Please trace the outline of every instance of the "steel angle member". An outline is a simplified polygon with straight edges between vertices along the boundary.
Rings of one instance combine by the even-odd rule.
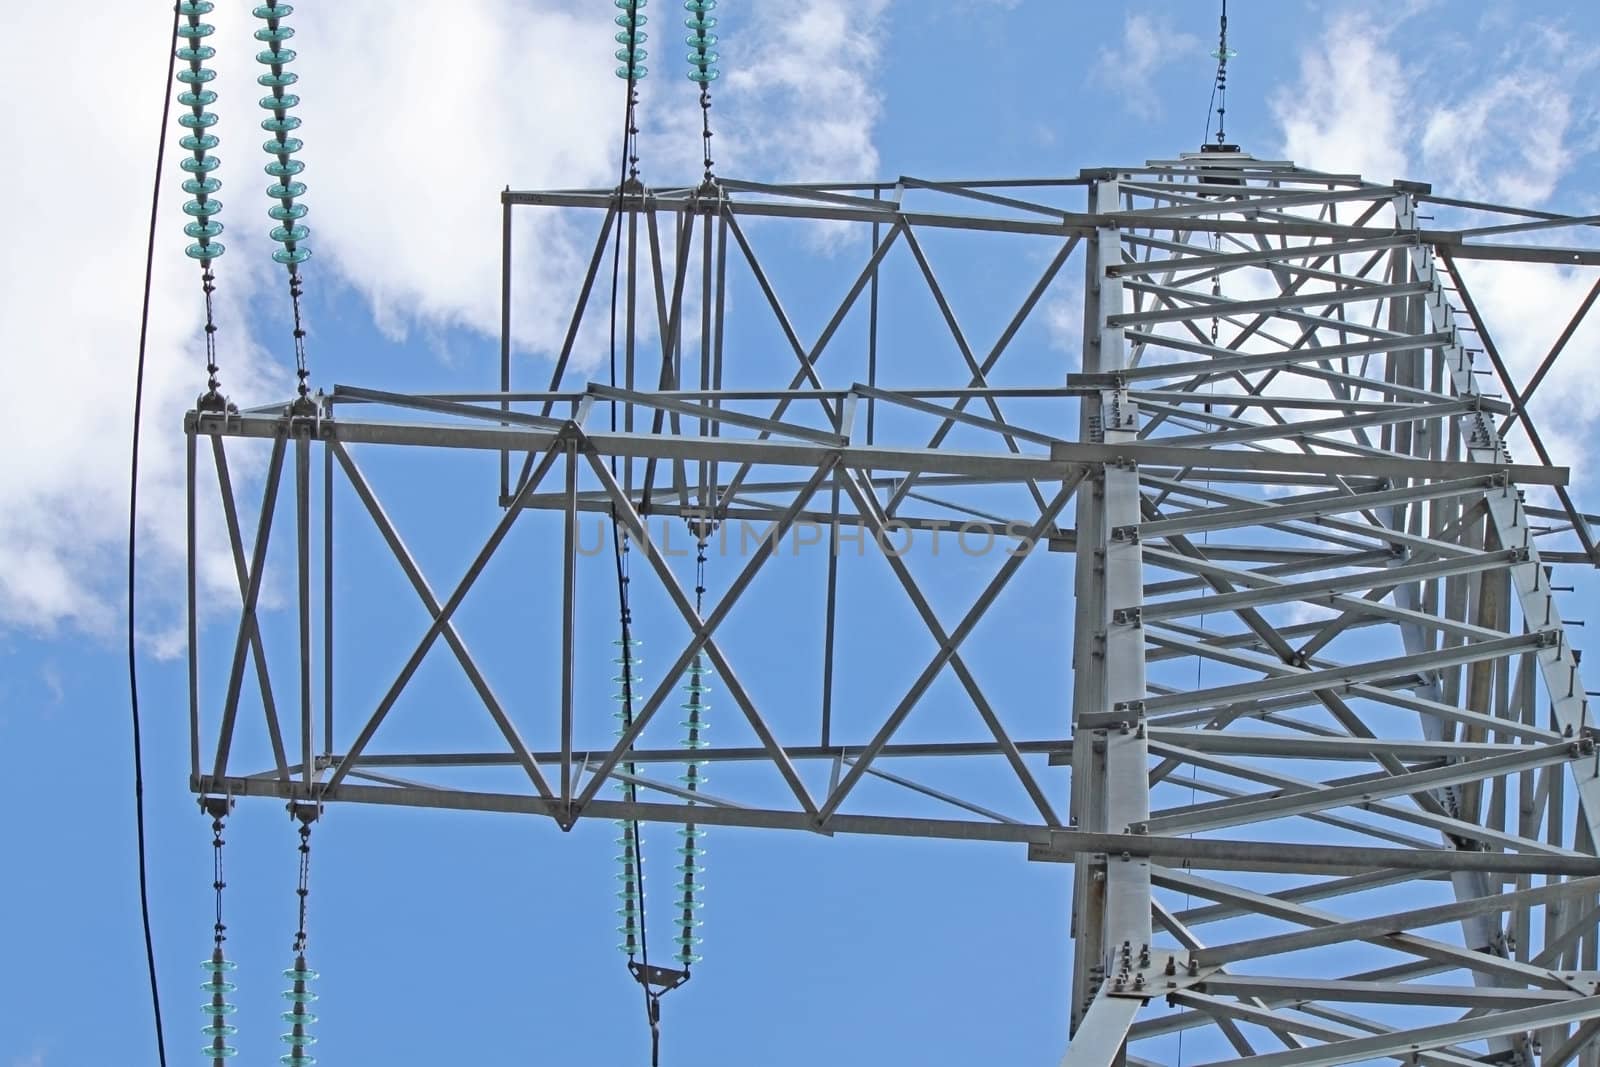
[[[1050,455],[1055,462],[1104,465],[1125,462],[1187,469],[1197,474],[1209,469],[1305,473],[1421,479],[1426,480],[1502,475],[1519,484],[1566,485],[1570,479],[1569,468],[1537,465],[1423,460],[1399,457],[1332,455],[1268,451],[1225,451],[1137,442],[1109,444],[1065,442],[1052,445]]]
[[[1449,849],[1401,849],[1194,837],[1172,837],[1135,833],[1107,834],[1054,830],[1047,832],[1047,841],[1030,840],[1029,859],[1044,862],[1075,862],[1087,855],[1142,857],[1196,869],[1277,872],[1322,871],[1337,873],[1364,873],[1380,867],[1435,872],[1468,871],[1579,876],[1600,875],[1600,856],[1472,851]]]

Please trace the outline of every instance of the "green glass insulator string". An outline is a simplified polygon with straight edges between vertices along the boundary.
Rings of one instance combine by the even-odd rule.
[[[300,406],[308,404],[308,374],[304,341],[306,333],[301,320],[300,302],[302,284],[298,269],[312,254],[304,245],[311,232],[301,221],[307,214],[307,207],[298,201],[307,188],[298,178],[305,164],[293,156],[304,148],[302,139],[290,135],[303,125],[300,118],[289,113],[301,103],[299,95],[285,91],[298,82],[298,75],[285,69],[298,55],[284,44],[295,36],[295,30],[283,22],[293,11],[292,5],[274,0],[267,0],[253,9],[253,14],[267,23],[253,32],[255,39],[266,47],[256,55],[257,61],[270,69],[256,79],[270,93],[258,99],[259,106],[271,114],[261,121],[261,128],[272,135],[262,146],[272,159],[264,169],[276,181],[266,189],[268,197],[274,201],[267,214],[277,224],[270,229],[269,238],[283,246],[272,253],[272,258],[287,268],[294,321],[293,334]]]
[[[283,997],[291,1006],[279,1016],[290,1027],[290,1031],[281,1035],[281,1041],[290,1046],[290,1051],[280,1056],[280,1062],[288,1067],[312,1067],[317,1059],[305,1051],[318,1040],[308,1029],[318,1018],[310,1009],[319,996],[309,989],[309,983],[317,979],[320,974],[307,966],[305,956],[297,955],[294,966],[283,971],[283,976],[291,982],[291,988],[283,992]]]
[[[615,6],[622,11],[614,20],[621,29],[614,38],[621,47],[613,54],[620,64],[615,71],[617,77],[632,83],[640,81],[647,76],[648,68],[643,64],[649,53],[642,47],[648,36],[641,30],[648,18],[639,11],[646,6],[646,0],[614,0]]]
[[[721,58],[713,49],[718,39],[711,31],[718,21],[709,15],[717,6],[717,0],[684,0],[684,9],[690,13],[684,23],[691,32],[686,42],[692,48],[687,57],[690,66],[689,79],[703,85],[715,80],[720,76],[720,71],[715,65]]]
[[[704,831],[691,821],[677,831],[683,842],[678,849],[678,890],[679,932],[675,939],[677,960],[686,970],[704,958],[696,951],[703,939],[695,932],[703,924],[698,914],[704,903]],[[685,734],[682,744],[689,752],[681,780],[690,794],[696,793],[707,780],[702,769],[707,763],[698,757],[698,751],[708,745],[704,735],[710,724],[703,716],[712,707],[706,697],[713,689],[706,681],[711,673],[702,653],[696,653],[690,663],[684,688],[686,699],[680,706],[686,714],[682,724]],[[697,616],[703,613],[708,524],[702,523],[695,529],[697,536],[695,607]],[[696,803],[692,798],[688,802],[691,807]]]
[[[225,882],[223,872],[224,823],[220,815],[213,815],[213,838],[215,914],[212,955],[200,964],[207,973],[207,981],[200,987],[209,997],[200,1009],[208,1019],[202,1031],[208,1042],[200,1051],[217,1067],[237,1055],[237,1048],[228,1043],[238,1030],[229,1020],[238,1010],[226,997],[237,989],[227,976],[236,970],[236,964],[226,958],[223,945],[226,939],[226,927],[223,920],[222,899]]]
[[[297,223],[306,213],[305,205],[295,202],[305,191],[304,183],[290,180],[303,170],[303,164],[291,157],[303,148],[302,140],[288,135],[301,127],[301,119],[288,113],[300,104],[300,96],[284,91],[299,80],[296,75],[283,69],[296,58],[296,52],[283,46],[296,32],[282,21],[294,11],[290,4],[269,0],[253,9],[254,16],[267,22],[253,36],[267,47],[256,56],[259,62],[269,67],[269,72],[258,77],[258,83],[271,91],[257,102],[272,114],[261,122],[262,128],[273,135],[262,147],[274,160],[266,169],[278,181],[268,189],[268,196],[276,202],[269,210],[269,217],[281,224],[270,231],[271,238],[285,247],[273,252],[274,260],[289,267],[292,273],[295,266],[309,258],[309,251],[298,246],[309,237],[309,229]]]
[[[187,43],[177,48],[176,57],[188,63],[188,68],[177,70],[175,77],[184,87],[177,97],[178,102],[191,110],[179,114],[178,121],[186,130],[178,143],[192,154],[182,159],[181,166],[190,176],[183,184],[183,189],[193,197],[182,206],[190,219],[183,232],[194,241],[186,249],[187,256],[197,261],[208,272],[212,261],[225,253],[225,247],[215,239],[223,232],[223,224],[214,218],[224,205],[213,196],[222,183],[210,175],[222,162],[210,153],[220,142],[209,130],[218,122],[218,115],[206,109],[217,100],[217,92],[205,87],[216,78],[216,71],[203,64],[215,56],[215,49],[203,42],[215,32],[213,26],[200,20],[215,7],[209,0],[179,3],[180,23],[177,36]]]
[[[179,163],[187,175],[181,187],[191,197],[182,207],[191,220],[184,225],[184,234],[193,241],[185,249],[186,255],[200,264],[206,316],[204,330],[206,354],[207,390],[199,402],[205,408],[222,407],[216,350],[213,298],[216,283],[211,264],[225,253],[225,246],[216,239],[223,231],[223,225],[216,217],[223,205],[215,196],[223,183],[212,174],[220,165],[220,159],[210,153],[220,142],[212,130],[219,117],[207,109],[218,99],[217,93],[206,86],[215,79],[216,72],[203,64],[215,56],[215,49],[203,42],[214,33],[214,28],[200,19],[215,8],[209,0],[186,0],[178,5],[179,19],[178,38],[185,43],[176,48],[176,57],[189,65],[176,71],[175,78],[184,86],[175,99],[190,110],[177,118],[186,131],[178,143],[189,153]]]
[[[202,962],[202,967],[209,972],[207,980],[200,988],[208,994],[208,1000],[200,1007],[208,1020],[202,1031],[209,1041],[201,1050],[202,1054],[217,1064],[237,1056],[237,1048],[227,1043],[237,1032],[237,1027],[227,1021],[237,1012],[237,1006],[227,1000],[227,995],[236,990],[236,985],[224,977],[237,967],[234,963],[224,958],[219,948],[211,958]]]
[[[311,821],[315,816],[309,809],[297,812],[302,821],[299,832],[298,925],[293,944],[294,962],[292,967],[281,972],[292,984],[282,995],[290,1007],[280,1016],[291,1028],[281,1036],[281,1041],[289,1046],[289,1050],[278,1058],[285,1067],[314,1067],[317,1060],[308,1050],[318,1040],[308,1028],[318,1020],[310,1008],[318,999],[318,995],[309,989],[309,984],[320,976],[308,967],[305,952],[307,940],[306,921],[309,890],[310,837]]]
[[[616,820],[620,888],[617,894],[621,903],[616,913],[621,920],[616,932],[622,937],[617,947],[631,959],[644,953],[642,848],[638,824],[633,819]],[[644,662],[638,651],[644,643],[632,635],[628,593],[630,549],[626,532],[621,532],[618,546],[618,563],[620,634],[614,645],[618,653],[613,661],[618,670],[613,680],[619,687],[614,698],[619,706],[616,712],[618,738],[624,735],[632,728],[635,687],[644,680],[638,668]],[[616,785],[622,799],[630,803],[637,794],[632,781],[636,764],[626,760],[622,765],[624,777]]]

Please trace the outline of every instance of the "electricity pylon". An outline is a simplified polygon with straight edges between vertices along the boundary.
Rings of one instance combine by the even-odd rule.
[[[429,396],[336,386],[309,416],[285,406],[189,415],[190,483],[199,481],[201,439],[220,476],[243,608],[229,649],[196,657],[192,786],[199,794],[533,813],[568,827],[605,819],[1011,843],[1073,870],[1069,1064],[1597,1064],[1597,758],[1578,658],[1557,606],[1552,565],[1596,561],[1594,540],[1482,320],[1461,263],[1511,259],[1571,270],[1600,264],[1600,252],[1516,243],[1574,220],[1435,197],[1420,183],[1377,183],[1214,150],[1058,180],[770,185],[723,180],[692,188],[505,194],[502,374],[498,391]],[[548,387],[513,390],[513,217],[527,206],[600,222]],[[475,553],[447,587],[433,587],[356,455],[405,471],[419,450],[499,465],[499,495],[474,512],[435,508],[426,478],[407,476],[400,494]],[[385,546],[421,607],[415,631],[397,644],[361,591],[334,581],[334,542],[363,535]],[[598,675],[613,669],[618,556],[628,559],[634,635],[667,635],[663,671],[633,687],[620,738]],[[463,605],[518,582],[535,605],[527,637],[498,669],[467,643]],[[664,715],[699,656],[728,697],[715,742],[684,753]],[[235,507],[226,445],[248,437],[272,442],[253,547]],[[278,510],[292,511],[294,612],[264,612],[261,595]],[[430,654],[459,665],[464,707],[407,698]],[[292,676],[269,671],[263,634],[283,623],[296,645]],[[1417,210],[1428,203],[1478,219],[1479,229],[1429,230]],[[685,788],[666,771],[689,758],[727,787]],[[1062,354],[1061,326],[1082,299],[1081,363]],[[486,584],[478,579],[510,553],[536,565]],[[1535,454],[1516,463],[1503,441],[1515,431]],[[996,278],[1025,275],[1004,307]],[[698,541],[714,578],[690,572]]]

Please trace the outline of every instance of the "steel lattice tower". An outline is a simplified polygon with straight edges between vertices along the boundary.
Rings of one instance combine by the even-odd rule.
[[[1600,265],[1600,253],[1513,243],[1572,219],[1433,198],[1431,190],[1213,152],[1056,180],[774,186],[724,180],[696,188],[504,194],[505,312],[500,390],[421,396],[338,386],[306,417],[283,406],[189,416],[192,584],[199,468],[217,467],[243,607],[229,649],[192,654],[193,790],[203,795],[523,812],[571,826],[597,817],[675,823],[1012,843],[1038,861],[1072,864],[1072,1031],[1064,1065],[1172,1064],[1174,1034],[1188,1035],[1187,1064],[1599,1064],[1597,757],[1578,660],[1557,607],[1551,565],[1594,559],[1594,543],[1526,414],[1457,265],[1469,258]],[[403,465],[419,450],[499,462],[499,506],[464,573],[431,586],[355,456]],[[527,205],[600,222],[549,388],[512,390],[512,216]],[[333,710],[335,667],[355,590],[334,589],[335,523],[382,540],[427,614],[416,641],[393,650],[399,674],[344,682],[368,702]],[[612,516],[632,533],[634,590],[677,641],[658,659],[621,741],[590,675],[613,652],[604,617],[606,560],[586,559],[582,531]],[[549,565],[537,588],[551,641],[524,695],[504,698],[490,682],[529,672],[475,655],[456,622],[487,567],[520,536]],[[697,653],[721,680],[729,729],[696,757],[729,773],[727,792],[689,794],[664,771],[684,759],[663,716]],[[913,542],[908,553],[868,551],[924,631],[843,661],[839,635],[859,612],[838,546]],[[826,269],[843,296],[808,337],[789,312],[826,286],[785,293],[757,247],[783,228],[822,222],[848,234]],[[820,693],[791,694],[740,638],[797,611],[794,589],[809,589]],[[390,716],[430,653],[460,667],[477,706],[434,719],[432,748],[411,747]],[[724,531],[759,522],[767,535],[726,559],[702,614],[662,527],[710,517]],[[1034,630],[1055,650],[1036,676],[1001,678],[976,646],[1024,639],[979,625],[1022,570]],[[272,530],[293,538],[293,674],[268,670],[261,596]],[[620,257],[619,384],[574,383],[587,323],[605,319],[604,278],[613,246]],[[1032,280],[980,341],[948,276],[982,277],[984,250]],[[229,451],[243,437],[272,442],[255,542],[247,543],[229,476]],[[1082,279],[1082,366],[1042,347],[1040,323]],[[765,572],[800,565],[786,542],[822,528],[821,564],[763,595]],[[1425,203],[1505,213],[1477,231],[1424,229]],[[1005,550],[930,558],[915,538],[957,529]],[[921,293],[921,333],[887,299],[890,274]],[[1519,418],[1539,455],[1518,464],[1501,441]],[[764,319],[777,348],[745,346],[738,317]],[[942,279],[932,248],[955,241],[963,260]],[[891,695],[845,699],[845,671]],[[202,692],[201,677],[226,665],[226,684]],[[459,746],[436,740],[470,718]],[[504,744],[473,748],[486,725]]]

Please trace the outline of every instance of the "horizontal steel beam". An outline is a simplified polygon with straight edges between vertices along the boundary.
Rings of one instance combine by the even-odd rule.
[[[1346,288],[1334,291],[1299,291],[1289,295],[1253,300],[1231,300],[1214,298],[1196,291],[1178,290],[1172,295],[1182,295],[1201,302],[1186,306],[1111,315],[1106,320],[1111,327],[1118,327],[1208,319],[1213,316],[1243,315],[1261,312],[1274,313],[1310,306],[1330,307],[1343,304],[1401,298],[1423,295],[1429,287],[1415,282],[1401,285]],[[1338,320],[1326,324],[1333,329],[1348,325]]]
[[[1217,974],[1199,983],[1196,987],[1207,994],[1269,999],[1292,1005],[1310,1001],[1341,1001],[1382,1004],[1404,1004],[1451,1007],[1498,1008],[1576,1000],[1580,995],[1570,990],[1434,985],[1415,983],[1303,978],[1283,975],[1244,976],[1233,974]]]
[[[1426,479],[1502,474],[1521,484],[1567,484],[1568,468],[1423,460],[1400,457],[1324,455],[1252,450],[1232,452],[1145,444],[1090,444],[1063,442],[1051,446],[1050,454],[966,453],[942,449],[912,449],[870,446],[837,447],[767,440],[598,432],[583,434],[588,446],[603,456],[742,462],[813,468],[837,453],[846,467],[871,470],[978,475],[1017,481],[1071,478],[1082,466],[1122,463],[1175,467],[1198,477],[1209,469],[1331,474]],[[316,421],[318,435],[350,444],[379,444],[513,452],[549,451],[560,433],[497,426],[416,424],[372,420],[324,418]],[[227,416],[190,412],[185,425],[203,434],[271,440],[280,433],[284,416],[238,414]]]
[[[1202,967],[1287,953],[1443,925],[1469,916],[1520,910],[1545,901],[1600,890],[1600,878],[1587,878],[1477,898],[1467,898],[1408,911],[1317,926],[1301,930],[1199,949],[1193,954]]]
[[[514,765],[518,757],[508,752],[463,752],[459,753],[404,753],[362,754],[355,763],[362,768],[484,767]],[[771,758],[767,748],[753,747],[701,747],[690,753],[681,748],[630,750],[626,758],[633,763],[682,763],[691,758],[697,762],[737,762],[758,761]],[[975,742],[944,742],[888,744],[879,752],[879,758],[966,758],[1004,755],[1004,750],[994,741]],[[851,759],[863,754],[866,744],[836,744],[825,746],[784,746],[783,751],[790,760]],[[1016,749],[1025,754],[1052,755],[1071,751],[1071,739],[1015,741]],[[602,760],[611,750],[576,750],[571,755],[579,763]],[[562,757],[558,750],[530,751],[531,757],[540,764],[556,764]],[[336,767],[346,761],[337,755],[327,758],[327,765]],[[1520,746],[1482,746],[1488,749],[1516,749]],[[1188,731],[1171,731],[1188,736]]]
[[[1373,848],[1205,838],[1160,838],[1130,834],[1106,834],[1057,829],[1037,824],[834,813],[828,820],[827,835],[850,834],[1029,844],[1029,859],[1069,863],[1081,858],[1140,856],[1194,869],[1357,873],[1379,867],[1431,872],[1471,871],[1576,876],[1600,875],[1600,858],[1587,856]],[[563,812],[560,800],[530,795],[413,787],[354,786],[347,781],[316,795],[321,801],[536,815],[557,819]],[[643,822],[751,827],[819,832],[816,818],[801,811],[755,808],[728,808],[594,799],[583,808],[582,818],[637,820]],[[204,796],[257,796],[307,800],[301,784],[268,778],[199,776],[190,783],[193,791]]]

